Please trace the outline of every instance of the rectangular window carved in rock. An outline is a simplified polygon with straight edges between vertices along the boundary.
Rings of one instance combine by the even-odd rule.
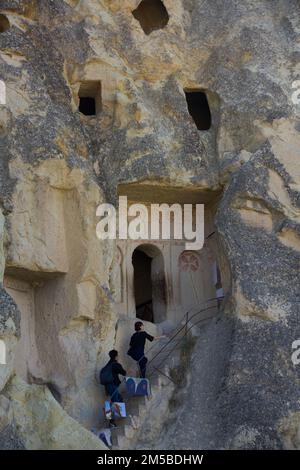
[[[101,110],[102,105],[101,92],[101,81],[85,81],[81,83],[78,94],[79,98],[79,111],[83,114],[87,116],[94,116],[98,114]]]
[[[211,126],[211,114],[209,104],[205,92],[200,90],[184,90],[186,98],[188,110],[194,121],[196,125],[198,130],[209,130]]]

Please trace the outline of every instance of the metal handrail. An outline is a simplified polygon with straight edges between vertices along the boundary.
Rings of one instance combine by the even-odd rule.
[[[169,334],[172,334],[177,330],[178,326],[182,325],[182,321],[186,318],[187,319],[183,327],[185,327],[190,320],[196,315],[201,312],[203,311],[197,312],[190,317],[188,317],[189,314],[193,309],[212,301],[219,300],[224,298],[224,296],[221,297],[216,297],[208,299],[196,307],[191,308],[183,315],[181,319],[177,324],[171,331]],[[163,346],[167,346],[177,335],[176,333],[173,337],[169,338],[169,341]],[[149,354],[151,350],[153,350],[156,345],[155,344],[147,350],[147,355]],[[149,365],[153,358],[148,362]],[[178,331],[180,332],[182,328]],[[164,349],[164,348],[165,347],[161,348]],[[158,353],[159,354],[160,350]]]
[[[187,318],[186,322],[182,325],[182,320],[179,323],[181,326],[175,335],[172,336],[169,340],[161,349],[148,363],[148,365],[159,355],[161,351],[165,349],[183,329],[187,327],[187,325],[194,317],[203,312],[209,309],[217,307],[217,305],[212,306],[214,307],[207,307],[198,311],[191,316],[192,317],[187,317],[187,316],[189,312],[186,313],[181,319]],[[217,298],[210,299],[211,301],[221,299],[219,298],[221,297]],[[178,323],[177,325],[172,331],[175,331],[178,327]],[[147,355],[149,353],[153,347],[147,351]],[[205,302],[202,303],[205,303],[209,301],[209,300]]]
[[[196,316],[205,311],[213,309],[217,307],[217,304],[200,310],[195,313],[189,318],[188,313],[195,307],[193,307],[181,318],[186,318],[186,321],[177,332],[176,334],[172,336],[169,340],[148,363],[148,366],[156,358],[157,358],[166,347],[173,342],[177,335],[185,328],[185,334],[176,342],[174,347],[169,351],[167,356],[163,358],[159,365],[160,368],[163,363],[176,348],[178,344],[186,337],[188,333],[193,327],[201,322],[209,319],[215,317],[212,315],[208,317],[202,318],[197,322],[188,327],[188,323]],[[152,365],[153,370],[148,376],[149,378],[153,376],[155,370],[162,375],[163,375],[171,381],[176,384],[173,379],[163,372],[159,370],[157,366]],[[218,297],[207,299],[204,303],[215,300],[219,300],[224,298],[224,296]],[[114,392],[112,396],[119,390],[119,385]],[[178,328],[178,323],[177,326],[171,331],[173,332]],[[153,348],[152,346],[147,353]]]
[[[160,367],[174,350],[176,349],[181,341],[186,338],[186,335],[180,337],[179,340],[178,340],[175,345],[172,349],[168,351],[168,353],[162,360],[159,365],[159,366],[152,366],[154,370],[155,369],[158,370],[158,367]],[[215,317],[212,315],[201,319],[197,322],[192,325],[188,328],[187,333],[196,325],[202,322],[203,321],[208,320]],[[151,372],[149,377],[151,377],[153,375],[153,371]],[[214,305],[213,307],[210,307],[206,310],[210,309],[215,308]],[[162,374],[165,375],[167,374]]]

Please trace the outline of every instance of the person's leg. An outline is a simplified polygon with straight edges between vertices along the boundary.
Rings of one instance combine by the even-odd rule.
[[[148,360],[145,356],[139,361],[140,371],[140,376],[141,378],[145,378],[146,376],[146,365],[148,361]]]
[[[106,390],[110,397],[112,403],[113,402],[119,401],[118,398],[120,398],[120,395],[118,391],[118,387],[114,384],[109,384],[106,386]],[[113,427],[117,427],[116,423],[114,418],[112,417],[109,421],[110,426]]]
[[[109,395],[112,403],[113,402],[122,402],[123,400],[121,395],[118,390],[118,386],[114,384],[108,384],[106,387],[107,392]]]
[[[118,390],[118,386],[114,385],[115,390],[114,391],[113,396],[112,394],[111,399],[112,403],[123,403],[123,398],[119,391]],[[115,421],[114,416],[110,422],[110,423],[112,427],[117,427],[117,425]]]
[[[117,425],[114,418],[111,418],[109,422],[110,426],[116,428],[117,426]]]
[[[115,391],[113,397],[111,398],[112,402],[116,402],[123,403],[123,401],[124,401],[122,396],[118,390],[116,386]]]
[[[114,384],[112,383],[106,385],[106,391],[110,398],[111,399],[114,393],[116,388]]]

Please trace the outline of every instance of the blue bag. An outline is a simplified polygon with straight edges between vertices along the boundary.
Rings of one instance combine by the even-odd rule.
[[[151,394],[150,391],[150,383],[148,379],[144,378],[139,378],[127,377],[126,380],[126,389],[129,396],[148,396]]]

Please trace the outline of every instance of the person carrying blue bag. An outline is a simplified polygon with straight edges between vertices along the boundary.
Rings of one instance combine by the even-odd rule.
[[[112,349],[109,353],[110,360],[109,361],[104,368],[101,369],[100,374],[100,383],[105,386],[106,393],[110,396],[111,403],[119,402],[117,403],[123,403],[124,401],[122,396],[119,391],[119,387],[121,382],[118,375],[126,376],[126,372],[122,366],[118,361],[118,351]],[[114,421],[113,417],[110,421],[110,425],[113,427],[116,427],[115,419]]]
[[[166,337],[164,336],[155,337],[149,334],[144,330],[144,324],[140,321],[135,322],[135,332],[132,336],[130,342],[130,347],[127,354],[133,359],[138,362],[140,370],[140,377],[145,379],[146,375],[146,367],[148,360],[145,356],[145,352],[144,352],[146,340],[149,340],[150,342]]]

